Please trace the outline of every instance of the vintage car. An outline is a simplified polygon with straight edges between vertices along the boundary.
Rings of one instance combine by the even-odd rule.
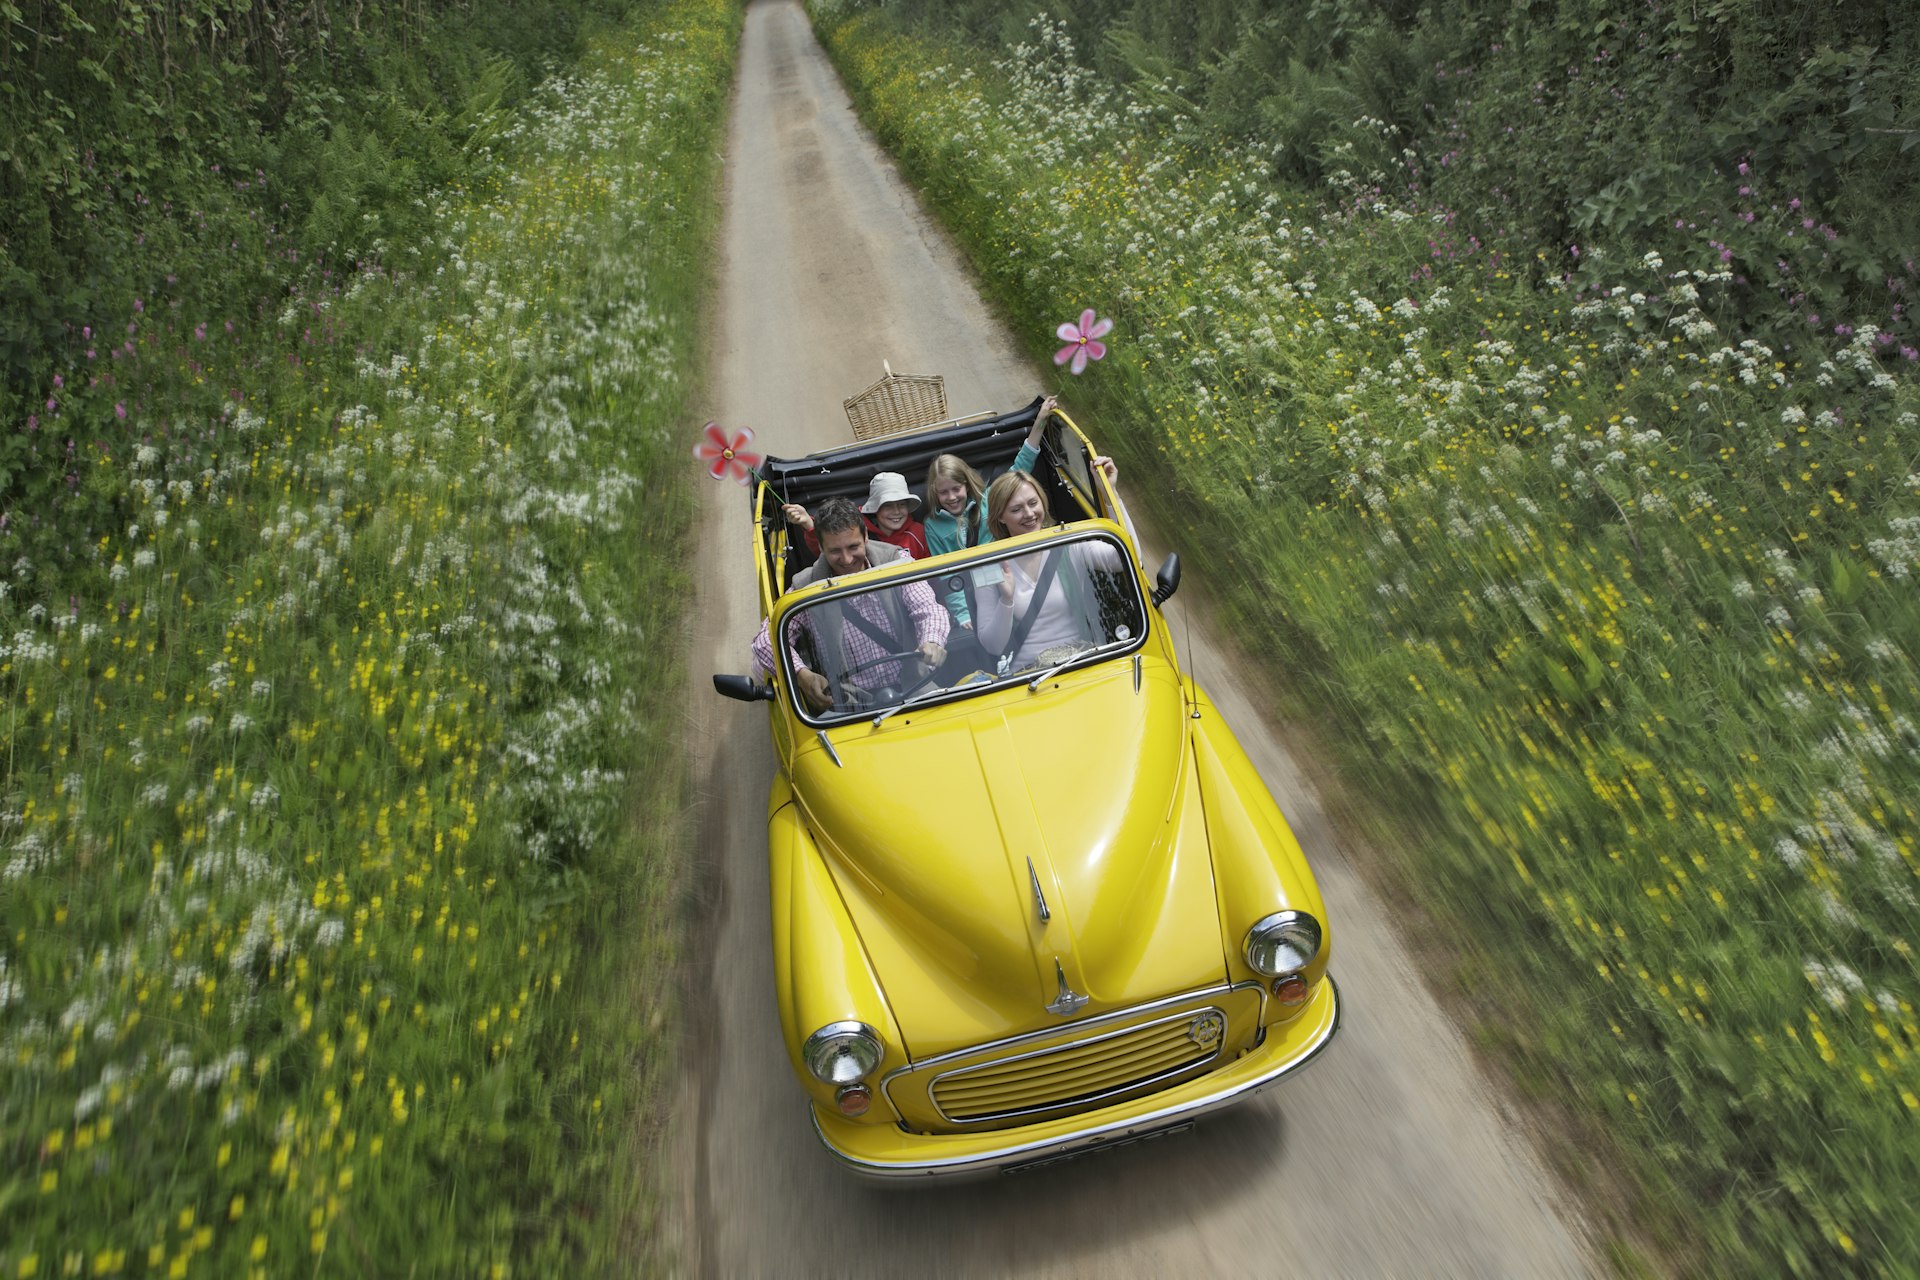
[[[795,459],[767,458],[755,475],[753,506],[759,598],[777,657],[774,671],[713,677],[720,693],[767,704],[779,767],[767,805],[774,983],[786,1044],[822,1142],[849,1169],[885,1180],[1017,1170],[1170,1132],[1271,1085],[1318,1055],[1338,1026],[1338,995],[1327,970],[1331,935],[1315,880],[1288,825],[1228,726],[1181,666],[1160,606],[1179,582],[1177,556],[1146,580],[1124,511],[1078,428],[1061,412],[1051,416],[1034,474],[1056,523],[1039,531],[923,560],[902,560],[787,590],[809,554],[781,515],[782,504],[864,497],[876,471],[902,472],[918,487],[937,453],[955,452],[988,476],[1007,469],[1042,402],[1014,412],[951,422]],[[1000,581],[1017,559],[1038,594],[1061,592],[1046,649],[1020,645],[1022,620],[994,627]],[[930,597],[977,625],[949,625],[945,660],[930,669],[911,632]],[[798,696],[796,663],[827,676],[831,700]]]

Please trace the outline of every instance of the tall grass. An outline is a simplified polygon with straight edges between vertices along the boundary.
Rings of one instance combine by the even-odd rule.
[[[0,686],[6,706],[0,833],[1,1274],[547,1273],[609,1260],[634,1197],[628,1137],[659,1061],[662,1018],[622,1004],[632,971],[660,964],[681,778],[675,760],[679,529],[686,515],[681,420],[721,115],[739,15],[727,0],[676,0],[543,87],[499,127],[483,185],[435,197],[439,241],[396,256],[400,270],[324,280],[284,300],[265,322],[132,304],[127,313],[47,396],[75,438],[72,479],[125,503],[125,526],[70,531],[81,569],[55,575],[19,554],[0,593]],[[88,419],[144,427],[131,451],[86,446]]]
[[[1588,262],[1562,289],[1540,292],[1514,278],[1533,246],[1485,244],[1455,232],[1449,211],[1385,196],[1410,185],[1381,172],[1337,170],[1327,189],[1291,190],[1262,181],[1262,157],[1206,137],[1164,87],[1118,88],[1083,68],[1059,27],[1044,20],[998,64],[981,67],[886,20],[818,5],[815,18],[866,116],[959,236],[994,294],[1042,352],[1055,324],[1092,305],[1115,318],[1111,357],[1066,393],[1092,401],[1113,443],[1176,479],[1175,536],[1230,594],[1254,644],[1363,735],[1383,805],[1395,795],[1424,834],[1408,865],[1444,929],[1500,990],[1532,992],[1509,1016],[1530,1044],[1537,1085],[1619,1143],[1644,1189],[1645,1223],[1670,1232],[1671,1262],[1721,1274],[1912,1274],[1920,1248],[1910,1189],[1920,1185],[1920,976],[1913,949],[1920,794],[1920,464],[1920,390],[1910,356],[1857,322],[1823,348],[1776,351],[1729,326],[1738,283],[1704,233],[1683,259]]]

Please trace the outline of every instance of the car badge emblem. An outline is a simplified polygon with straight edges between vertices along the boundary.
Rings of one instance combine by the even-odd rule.
[[[1057,1016],[1066,1017],[1071,1016],[1080,1010],[1088,1001],[1088,996],[1074,992],[1068,983],[1061,962],[1056,958],[1056,974],[1059,992],[1056,998],[1045,1006],[1048,1012]]]
[[[1207,1011],[1194,1019],[1190,1024],[1187,1033],[1190,1040],[1196,1045],[1204,1049],[1210,1049],[1219,1043],[1224,1033],[1224,1020],[1218,1012]]]

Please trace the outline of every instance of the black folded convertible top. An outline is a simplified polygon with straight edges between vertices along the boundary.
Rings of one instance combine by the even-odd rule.
[[[756,474],[772,488],[775,503],[793,502],[811,507],[832,496],[864,501],[873,475],[885,471],[900,472],[916,494],[924,489],[927,471],[934,457],[947,452],[960,456],[989,479],[1010,466],[1043,401],[1039,396],[1019,410],[980,420],[851,444],[793,459],[768,456]],[[760,515],[778,514],[773,509]]]

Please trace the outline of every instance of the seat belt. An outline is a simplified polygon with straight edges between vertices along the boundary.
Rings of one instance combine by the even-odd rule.
[[[1060,558],[1068,552],[1066,548],[1057,547],[1050,550],[1047,559],[1035,584],[1025,615],[1016,620],[1006,651],[999,657],[1008,668],[1020,650],[1037,619],[1040,606],[1054,578]],[[1011,573],[1012,567],[1010,563],[1007,571]]]
[[[839,674],[848,665],[844,636],[845,614],[838,600],[829,600],[818,606],[834,627],[832,645],[835,661],[827,662],[826,645],[821,644],[822,673],[829,683],[829,708],[838,707],[842,700],[842,689]]]
[[[844,610],[845,621],[850,623],[888,653],[903,651],[903,642],[897,634],[890,634],[891,628],[886,628],[866,617],[855,607]],[[900,605],[894,594],[897,588],[881,588],[888,594],[880,603],[892,616],[893,623],[905,622],[904,616],[898,612]]]

